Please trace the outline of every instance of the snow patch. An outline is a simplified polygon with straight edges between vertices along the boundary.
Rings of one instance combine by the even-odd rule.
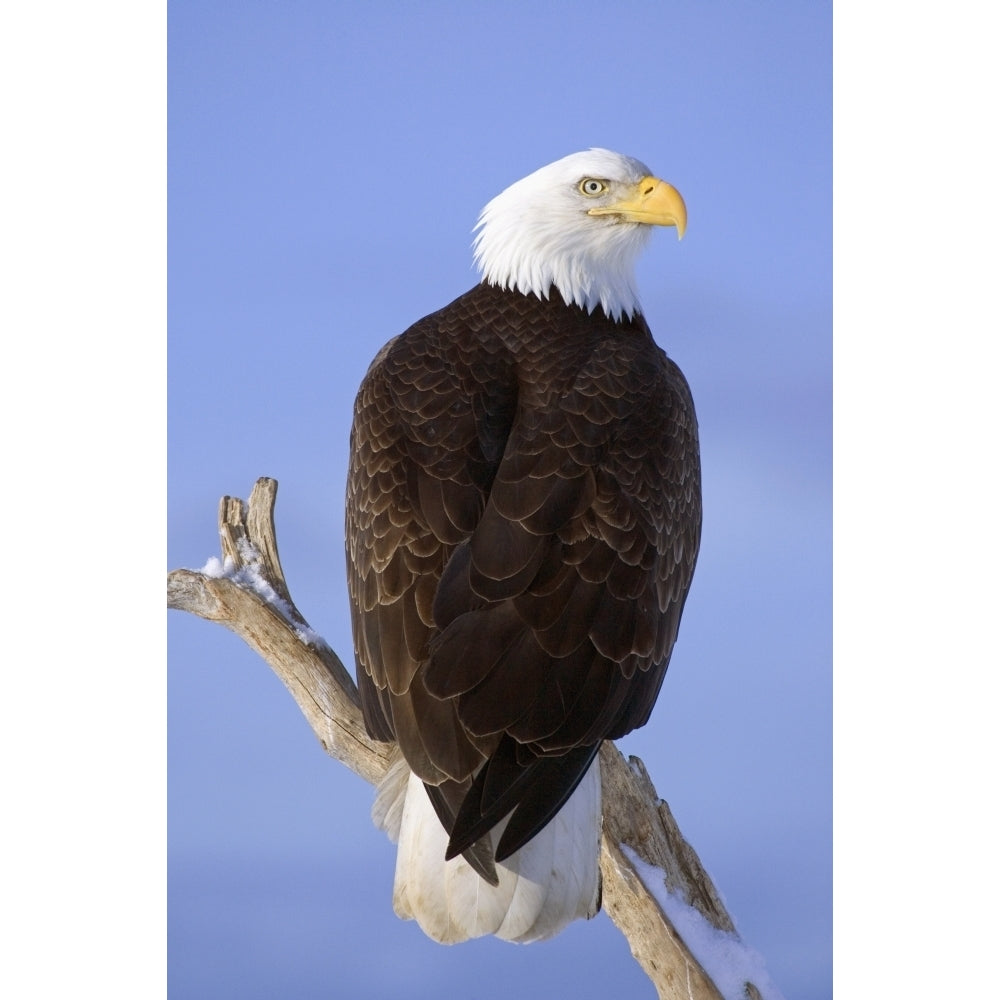
[[[296,620],[288,603],[282,599],[262,575],[259,569],[260,557],[258,552],[246,539],[239,539],[238,546],[240,555],[244,562],[243,566],[237,567],[234,558],[226,556],[224,562],[211,556],[199,572],[210,578],[227,578],[242,588],[253,592],[277,611],[293,629],[298,639],[306,645],[318,646],[324,643],[323,638],[311,628]]]
[[[765,1000],[785,1000],[768,974],[763,957],[756,951],[745,944],[736,934],[720,930],[712,926],[704,916],[681,897],[665,888],[663,870],[642,860],[630,846],[622,844],[621,849],[634,867],[647,889],[656,900],[679,934],[726,1000],[747,1000],[743,983],[752,982]]]

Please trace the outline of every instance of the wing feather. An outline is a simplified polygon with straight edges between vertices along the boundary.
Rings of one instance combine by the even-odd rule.
[[[666,671],[697,556],[701,519],[697,432],[691,397],[680,371],[654,344],[642,317],[618,323],[564,304],[554,292],[548,302],[482,284],[387,345],[374,360],[356,399],[347,500],[348,573],[361,697],[372,736],[396,739],[413,771],[428,784],[462,790],[462,806],[442,811],[452,850],[465,850],[512,810],[497,856],[532,838],[570,794],[604,739],[619,736],[646,722]]]

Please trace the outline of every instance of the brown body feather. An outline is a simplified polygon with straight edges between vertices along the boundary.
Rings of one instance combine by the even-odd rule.
[[[386,345],[369,369],[356,399],[347,496],[347,563],[359,682],[367,725],[373,738],[397,741],[411,769],[436,791],[438,814],[455,815],[449,855],[464,851],[507,813],[516,808],[496,854],[499,861],[537,833],[570,794],[605,738],[616,738],[647,722],[668,664],[697,556],[702,521],[696,416],[684,376],[655,344],[641,315],[618,322],[564,303],[554,288],[548,301],[481,284]]]

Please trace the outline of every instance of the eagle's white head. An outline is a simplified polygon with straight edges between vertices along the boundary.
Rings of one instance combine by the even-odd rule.
[[[653,225],[675,226],[682,237],[686,226],[686,209],[680,194],[634,158],[597,148],[569,155],[538,170],[507,188],[484,207],[475,228],[474,258],[485,282],[547,299],[553,284],[565,300],[591,312],[599,305],[611,318],[632,317],[639,309],[633,263],[647,241]]]

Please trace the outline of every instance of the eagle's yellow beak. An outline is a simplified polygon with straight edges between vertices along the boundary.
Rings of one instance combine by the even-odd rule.
[[[678,238],[682,238],[686,229],[687,217],[685,204],[680,194],[673,186],[655,177],[648,176],[641,179],[624,198],[613,204],[592,208],[587,213],[592,216],[619,215],[629,221],[650,225],[673,226],[677,228]]]

